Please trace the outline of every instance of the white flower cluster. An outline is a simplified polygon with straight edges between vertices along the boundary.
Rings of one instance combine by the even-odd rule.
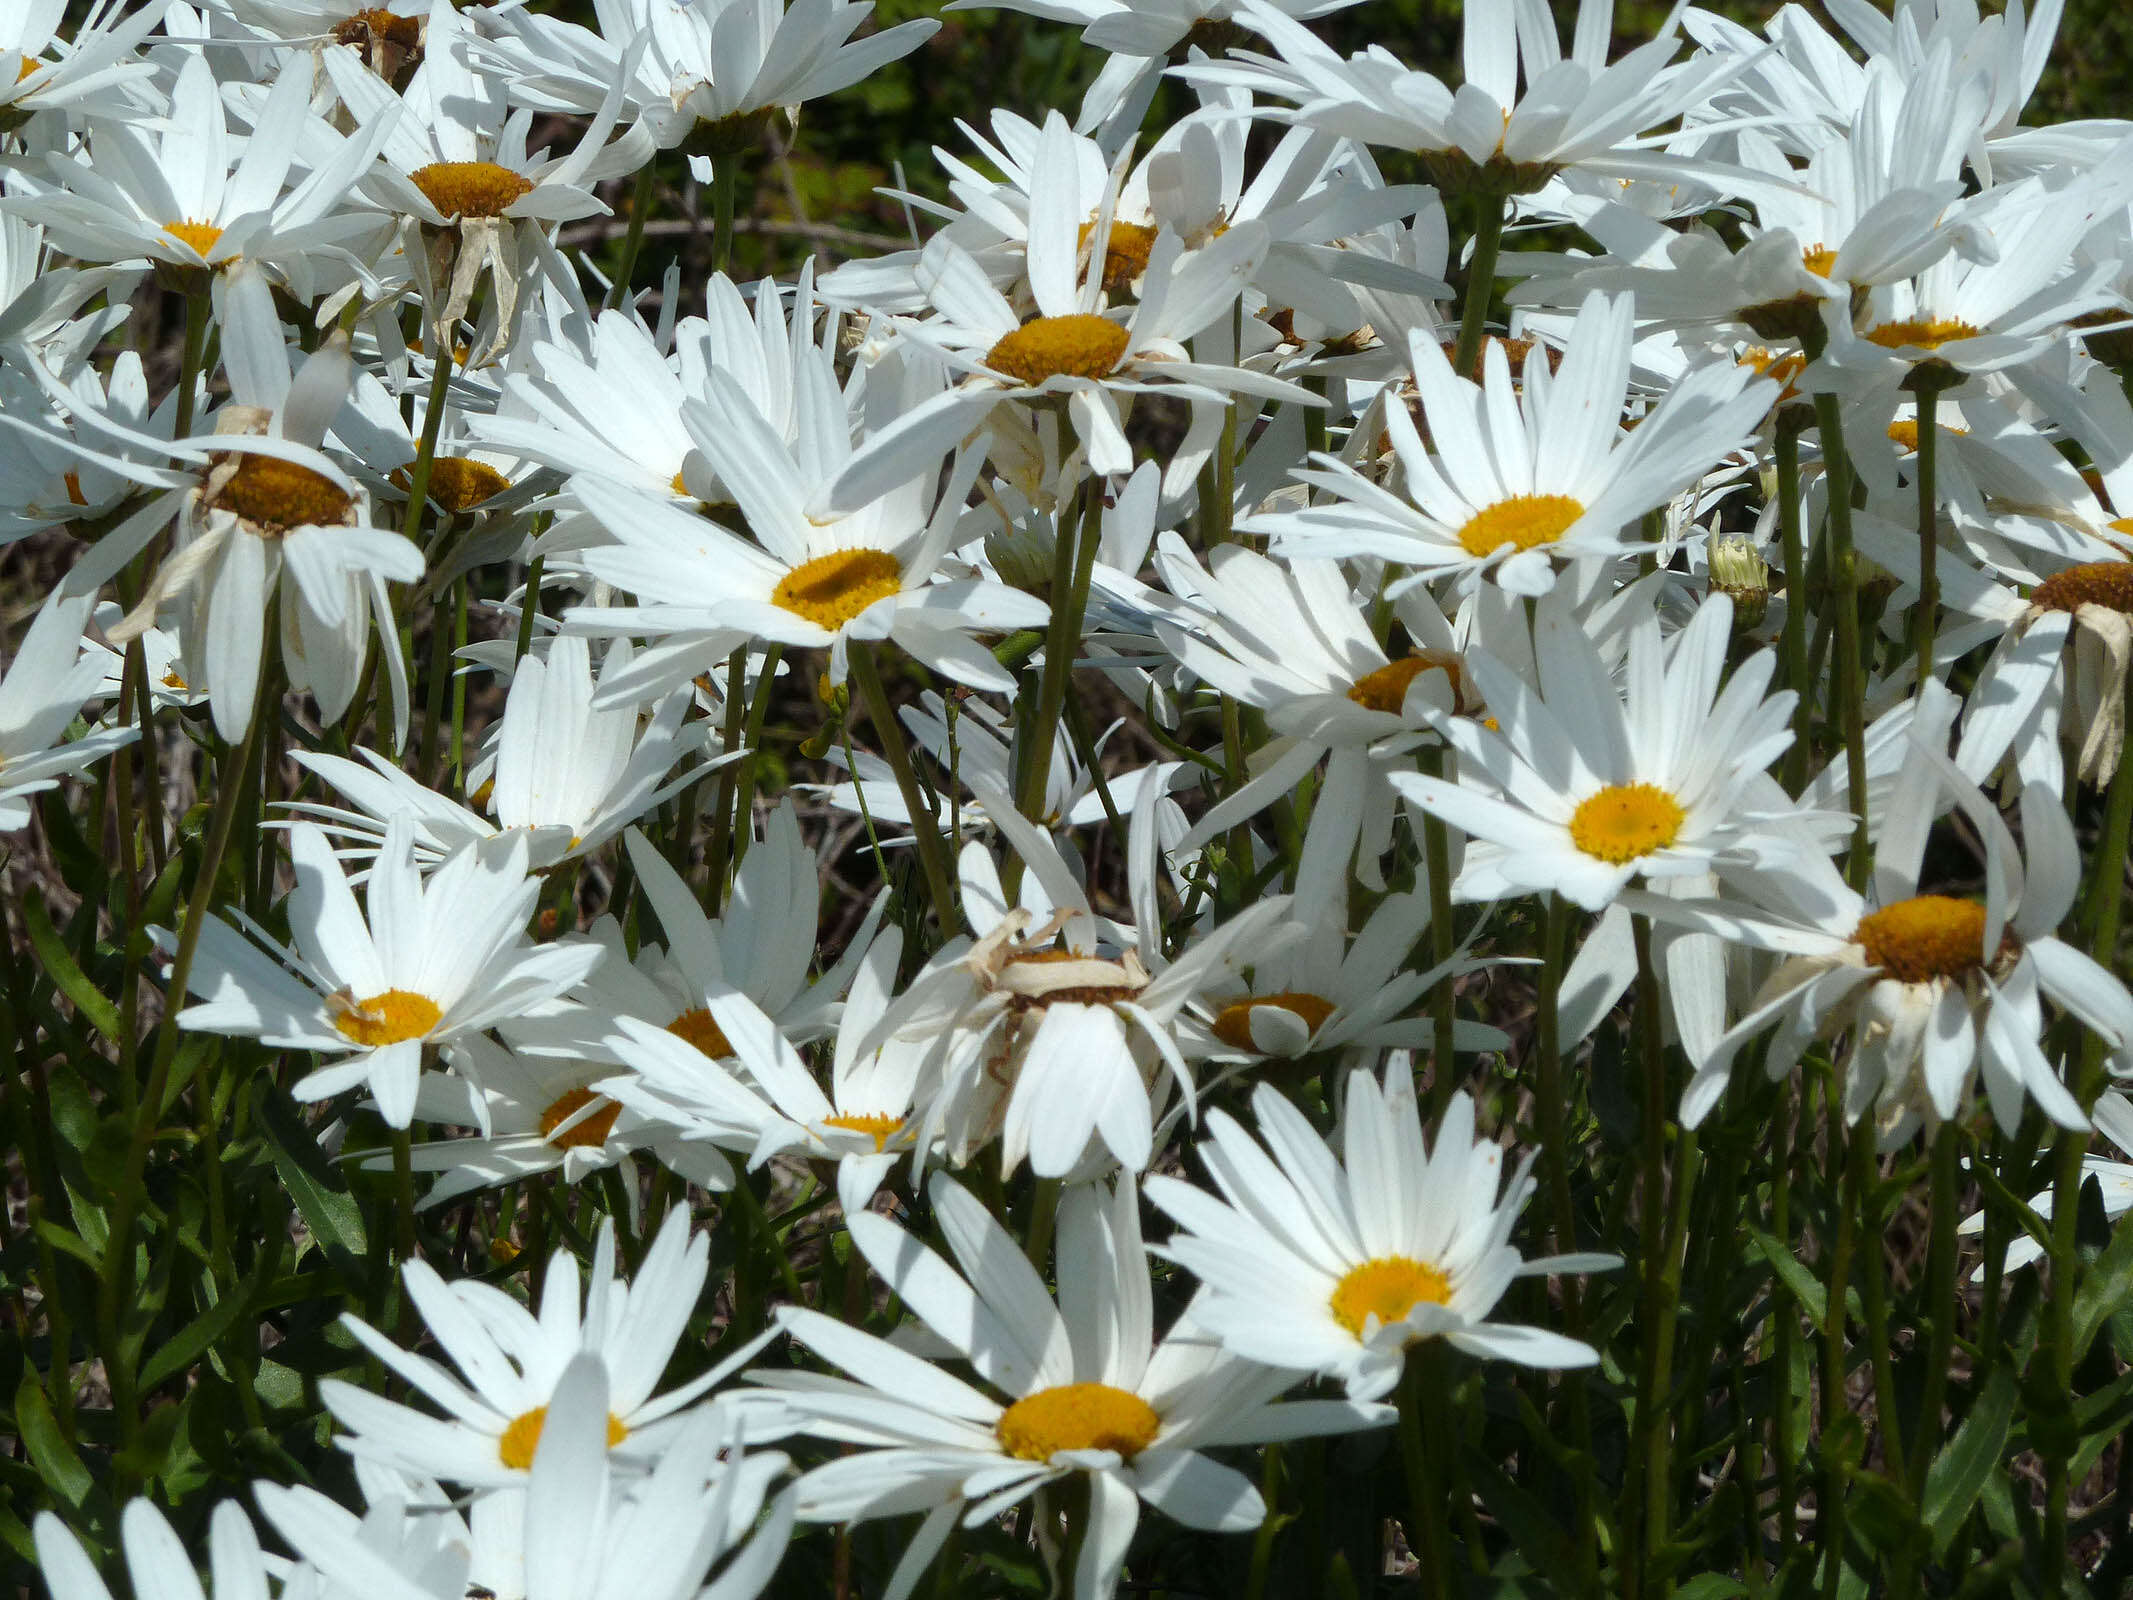
[[[1480,1129],[1454,1064],[1510,1042],[1454,985],[1509,954],[1479,902],[1573,933],[1555,1047],[1569,1053],[1649,968],[1691,1071],[1679,1122],[1711,1115],[1743,1054],[1773,1080],[1832,1050],[1846,1113],[1891,1146],[1974,1110],[2088,1127],[2065,1038],[2133,1072],[2133,997],[2064,930],[2087,873],[2068,804],[2122,771],[2133,626],[2133,408],[2121,386],[2133,269],[2133,126],[2021,126],[2056,20],[1941,0],[1842,9],[1844,41],[1789,9],[1767,40],[1694,8],[1614,60],[1607,0],[1583,0],[1568,52],[1539,5],[1469,3],[1456,83],[1373,49],[1344,59],[1303,25],[1341,0],[1025,3],[1110,55],[1078,117],[996,112],[959,155],[913,249],[755,284],[667,282],[649,321],[626,276],[603,286],[558,230],[610,210],[596,190],[678,150],[730,217],[735,176],[772,121],[923,45],[932,21],[861,34],[871,6],[823,0],[601,0],[596,31],[515,6],[237,0],[134,6],[26,0],[0,15],[0,535],[71,551],[0,686],[0,827],[99,762],[167,763],[182,724],[259,814],[262,745],[289,748],[263,823],[286,831],[285,896],[210,913],[212,863],[161,943],[187,1028],[290,1053],[297,1098],[384,1120],[433,1208],[497,1185],[618,1175],[635,1228],[647,1161],[759,1229],[763,1167],[821,1174],[858,1254],[925,1330],[890,1342],[799,1300],[689,1383],[659,1386],[708,1280],[709,1242],[674,1205],[626,1284],[604,1231],[586,1283],[558,1250],[536,1305],[405,1262],[404,1289],[455,1372],[351,1318],[350,1331],[416,1401],[326,1385],[369,1510],[269,1485],[256,1503],[301,1559],[264,1558],[243,1515],[214,1524],[222,1593],[747,1597],[769,1583],[793,1524],[924,1514],[887,1592],[909,1595],[946,1541],[1073,1476],[1087,1481],[1072,1593],[1112,1594],[1143,1502],[1194,1529],[1258,1526],[1260,1490],[1209,1449],[1375,1427],[1419,1342],[1551,1369],[1597,1360],[1581,1339],[1492,1316],[1516,1278],[1617,1264],[1512,1243],[1535,1180]],[[799,801],[863,821],[888,887],[829,961]],[[778,696],[815,708],[849,780],[756,801]],[[149,275],[186,322],[175,387],[111,338]],[[142,1505],[125,1522],[137,1593],[196,1591],[170,1529]],[[102,1583],[54,1520],[37,1535],[60,1600],[103,1600]],[[1199,1287],[1162,1339],[1151,1325],[1151,1252]],[[1033,1210],[1008,1232],[1000,1191],[1028,1168]],[[468,643],[468,599],[501,609],[501,637]],[[1319,1076],[1332,1142],[1287,1093]],[[507,686],[487,727],[467,716],[468,683]],[[1927,849],[1951,812],[1975,859]],[[1536,224],[1579,249],[1506,249]],[[1142,1193],[1177,1229],[1144,1246]],[[1373,148],[1431,181],[1387,183]]]

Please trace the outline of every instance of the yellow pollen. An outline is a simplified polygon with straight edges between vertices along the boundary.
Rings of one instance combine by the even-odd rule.
[[[1942,895],[1922,895],[1900,901],[1862,918],[1853,936],[1871,964],[1908,983],[1921,983],[1937,978],[1957,978],[1982,968],[1986,912],[1982,904]]]
[[[223,230],[214,224],[205,222],[183,220],[164,224],[163,232],[187,246],[204,258],[219,240]]]
[[[426,493],[427,499],[451,514],[462,513],[506,491],[510,482],[500,470],[487,463],[472,459],[440,456],[433,459]],[[407,467],[394,470],[392,481],[404,491],[412,488],[412,475]]]
[[[77,506],[86,507],[88,503],[81,484],[78,472],[70,471],[62,475],[67,492],[69,502]]]
[[[1802,254],[1802,264],[1805,270],[1815,276],[1827,279],[1833,269],[1838,252],[1826,246],[1818,244],[1804,250]]]
[[[594,1095],[589,1088],[577,1087],[565,1092],[544,1110],[539,1121],[542,1138],[560,1148],[596,1147],[603,1145],[615,1126],[621,1108],[619,1104]],[[602,1108],[585,1117],[558,1136],[552,1137],[557,1129],[595,1099],[602,1099]]]
[[[2036,587],[2031,596],[2031,603],[2040,609],[2073,612],[2085,604],[2133,615],[2133,561],[2104,561],[2081,564],[2052,575]]]
[[[696,1007],[684,1012],[667,1025],[666,1030],[689,1043],[706,1056],[716,1059],[734,1055],[734,1049],[706,1007]]]
[[[689,491],[686,486],[683,471],[677,470],[671,481],[672,492],[677,496],[688,497]]]
[[[889,553],[869,548],[856,548],[816,557],[790,570],[772,591],[772,603],[833,632],[875,603],[901,591],[902,575],[899,563]]]
[[[1760,345],[1745,350],[1738,359],[1738,364],[1780,383],[1789,394],[1793,384],[1806,365],[1806,357],[1801,351],[1779,352]]]
[[[985,358],[987,367],[1026,384],[1035,385],[1057,375],[1099,379],[1111,373],[1126,350],[1129,338],[1124,325],[1088,312],[1036,318],[997,340]]]
[[[501,1266],[508,1266],[522,1254],[521,1246],[506,1236],[500,1234],[491,1238],[487,1248],[492,1263]]]
[[[504,1466],[517,1471],[530,1470],[545,1424],[546,1406],[534,1408],[512,1420],[498,1438],[498,1454]],[[628,1438],[629,1429],[610,1413],[607,1426],[607,1442],[610,1450]]]
[[[353,499],[322,474],[296,463],[260,453],[245,453],[238,457],[235,472],[221,488],[216,503],[235,512],[261,534],[278,535],[298,527],[343,525],[351,520]]]
[[[1217,1038],[1234,1049],[1257,1052],[1258,1047],[1251,1038],[1250,1021],[1253,1012],[1263,1006],[1285,1010],[1301,1019],[1314,1035],[1336,1009],[1334,1003],[1314,993],[1285,991],[1262,996],[1247,997],[1224,1005],[1210,1028]]]
[[[887,1113],[832,1116],[824,1119],[824,1126],[865,1134],[872,1138],[877,1153],[884,1150],[887,1143],[904,1125],[904,1119]]]
[[[32,56],[25,56],[18,71],[18,83],[26,80],[35,74],[40,69],[51,64]]]
[[[1129,1460],[1152,1444],[1162,1425],[1157,1412],[1137,1395],[1102,1383],[1085,1382],[1040,1389],[1007,1408],[996,1425],[996,1434],[1004,1450],[1014,1458],[1041,1462],[1064,1450],[1110,1450]]]
[[[359,1000],[343,999],[329,1003],[335,1026],[345,1036],[360,1046],[375,1048],[425,1037],[441,1020],[442,1010],[431,998],[417,992],[393,989]]]
[[[486,218],[501,217],[510,205],[534,189],[534,183],[519,173],[491,161],[431,163],[409,174],[410,180],[445,218],[463,217]]]
[[[1464,700],[1463,663],[1455,652],[1424,649],[1372,671],[1356,681],[1346,694],[1350,700],[1368,709],[1398,715],[1403,710],[1406,694],[1414,679],[1429,670],[1439,670],[1445,673],[1451,685],[1456,703]]]
[[[1135,281],[1145,272],[1157,234],[1156,228],[1143,224],[1114,220],[1107,241],[1102,264],[1102,286],[1113,294],[1127,293]],[[1095,223],[1093,218],[1080,227],[1076,249],[1086,248]]]
[[[1569,825],[1572,840],[1583,853],[1620,866],[1673,843],[1678,836],[1686,813],[1672,795],[1653,784],[1609,785],[1580,802]]]
[[[1484,558],[1506,544],[1521,552],[1556,540],[1585,513],[1582,504],[1571,497],[1553,494],[1517,495],[1482,509],[1457,532],[1458,543],[1472,556]]]
[[[166,670],[160,681],[166,687],[181,692],[188,692],[190,687],[173,667]]]
[[[1451,1292],[1450,1279],[1438,1268],[1405,1256],[1396,1255],[1371,1259],[1349,1270],[1335,1287],[1329,1305],[1335,1320],[1359,1339],[1365,1336],[1366,1321],[1373,1315],[1382,1327],[1403,1321],[1416,1304],[1449,1304]]]
[[[1888,349],[1917,348],[1932,350],[1950,342],[1979,336],[1983,330],[1961,319],[1916,318],[1890,322],[1868,330],[1864,336],[1868,341]]]

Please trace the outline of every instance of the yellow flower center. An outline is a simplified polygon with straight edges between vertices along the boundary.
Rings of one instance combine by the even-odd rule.
[[[1416,1304],[1448,1304],[1451,1293],[1450,1279],[1438,1268],[1405,1256],[1396,1255],[1371,1259],[1351,1269],[1342,1277],[1331,1296],[1330,1308],[1336,1320],[1358,1338],[1364,1337],[1368,1319],[1374,1316],[1381,1326],[1403,1321]]]
[[[1211,1027],[1214,1036],[1235,1049],[1255,1052],[1258,1048],[1251,1036],[1250,1021],[1253,1011],[1263,1007],[1272,1007],[1287,1011],[1300,1018],[1314,1035],[1336,1009],[1333,1002],[1313,993],[1284,991],[1262,996],[1249,997],[1229,1003],[1221,1009]]]
[[[1853,936],[1871,964],[1908,983],[1922,983],[1938,978],[1959,978],[1982,967],[1986,908],[1972,901],[1939,895],[1922,895],[1900,901],[1862,918]]]
[[[1868,330],[1864,337],[1883,348],[1898,349],[1909,347],[1931,350],[1953,341],[1978,337],[1983,330],[1961,319],[1928,318],[1899,319]]]
[[[2031,596],[2032,604],[2041,609],[2073,612],[2083,605],[2092,605],[2133,615],[2133,561],[2103,561],[2078,565],[2053,575],[2037,586]]]
[[[187,246],[204,258],[219,240],[223,230],[214,224],[199,221],[181,220],[165,224],[163,231]]]
[[[1076,313],[1057,317],[1038,317],[1002,337],[989,351],[985,363],[995,371],[1033,386],[1057,375],[1099,379],[1111,373],[1126,350],[1129,338],[1125,325],[1091,313]]]
[[[533,182],[521,174],[491,161],[431,163],[409,173],[410,180],[445,218],[464,217],[493,218],[502,216],[508,207],[536,187]]]
[[[342,1000],[331,1005],[336,1029],[360,1046],[375,1048],[425,1037],[442,1018],[441,1008],[427,996],[411,991],[392,989],[361,1000]]]
[[[878,601],[901,592],[902,570],[894,557],[877,549],[859,548],[818,556],[790,570],[772,591],[772,603],[833,632]]]
[[[1481,510],[1457,532],[1458,543],[1473,557],[1486,557],[1506,544],[1522,551],[1555,541],[1585,513],[1582,504],[1571,497],[1554,494],[1517,495]]]
[[[25,81],[42,68],[51,64],[35,57],[25,55],[19,68],[17,82]]]
[[[671,481],[671,489],[676,496],[689,497],[690,492],[686,486],[683,471],[677,470]]]
[[[595,1095],[589,1088],[575,1087],[562,1094],[543,1111],[539,1122],[542,1138],[560,1148],[597,1147],[604,1144],[617,1122],[621,1108],[619,1104]],[[601,1101],[601,1108],[580,1120],[558,1136],[555,1131],[581,1110],[596,1100]]]
[[[498,1456],[506,1467],[521,1471],[530,1470],[544,1428],[547,1407],[534,1408],[512,1420],[498,1438]],[[629,1429],[610,1413],[607,1426],[607,1442],[610,1450],[628,1438]]]
[[[1828,279],[1839,252],[1822,244],[1817,244],[1802,250],[1802,264],[1805,270],[1818,277]]]
[[[1010,1406],[996,1423],[996,1434],[1005,1452],[1018,1459],[1046,1462],[1057,1452],[1067,1450],[1111,1450],[1129,1460],[1150,1445],[1160,1431],[1161,1419],[1151,1406],[1137,1395],[1102,1383],[1086,1382],[1041,1389]]]
[[[1146,270],[1157,232],[1156,228],[1143,224],[1114,220],[1106,244],[1102,266],[1102,285],[1108,291],[1115,294],[1127,292]],[[1081,225],[1076,248],[1085,248],[1096,223],[1093,218]]]
[[[189,686],[174,667],[166,670],[160,681],[166,687],[179,692],[185,692],[189,691]]]
[[[1441,670],[1450,681],[1456,703],[1464,699],[1462,661],[1455,652],[1423,649],[1372,671],[1359,678],[1347,692],[1347,697],[1359,705],[1372,710],[1397,715],[1402,712],[1407,692],[1415,678],[1429,670]]]
[[[1686,814],[1681,806],[1668,791],[1647,783],[1607,786],[1580,802],[1569,823],[1572,840],[1583,853],[1620,866],[1675,842]]]
[[[1806,365],[1806,356],[1800,351],[1781,352],[1762,346],[1753,346],[1744,351],[1738,359],[1738,364],[1779,383],[1783,389],[1782,398],[1790,395],[1794,383]]]
[[[904,1125],[904,1119],[888,1113],[834,1115],[823,1120],[825,1126],[865,1134],[872,1138],[877,1153],[884,1150],[888,1142]]]
[[[731,1056],[736,1052],[707,1008],[697,1007],[684,1012],[667,1025],[666,1030],[689,1043],[706,1056],[715,1059]]]
[[[323,475],[307,467],[269,455],[248,452],[237,456],[235,472],[218,491],[215,503],[235,512],[262,535],[275,536],[299,527],[344,525],[352,519],[353,498]]]
[[[462,513],[506,491],[510,482],[500,470],[487,463],[468,458],[440,457],[433,458],[426,497],[449,513]],[[412,487],[412,475],[407,467],[394,470],[392,481],[404,491]]]

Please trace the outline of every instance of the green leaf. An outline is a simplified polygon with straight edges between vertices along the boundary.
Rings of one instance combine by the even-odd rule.
[[[266,1134],[278,1174],[311,1233],[346,1279],[360,1279],[368,1242],[360,1207],[341,1173],[327,1159],[287,1093],[262,1079],[254,1092],[256,1121]]]
[[[43,967],[56,986],[74,1006],[78,1014],[106,1038],[116,1041],[121,1031],[118,1007],[101,993],[82,970],[50,921],[41,897],[33,888],[23,896],[24,923],[31,943]]]
[[[1675,1589],[1676,1600],[1730,1600],[1748,1593],[1747,1586],[1739,1580],[1723,1575],[1707,1573],[1687,1580]]]
[[[1920,1514],[1928,1530],[1936,1557],[1945,1554],[2001,1460],[2014,1414],[2017,1387],[2008,1369],[1995,1369],[1953,1438],[1929,1468]]]
[[[2109,1245],[2083,1273],[2077,1282],[2074,1300],[2072,1360],[2079,1363],[2105,1321],[2133,1295],[2133,1216],[2122,1220],[2112,1233]]]
[[[140,1369],[138,1381],[141,1391],[150,1390],[189,1367],[212,1345],[239,1323],[247,1307],[250,1283],[235,1287],[186,1327],[157,1349]]]
[[[96,1486],[94,1476],[62,1433],[47,1397],[35,1374],[25,1376],[15,1395],[15,1430],[41,1480],[67,1508],[79,1512]]]
[[[1473,1477],[1475,1490],[1489,1510],[1511,1535],[1516,1546],[1541,1570],[1568,1573],[1576,1570],[1577,1554],[1569,1532],[1551,1517],[1543,1506],[1484,1456],[1471,1453],[1466,1464]]]
[[[1753,1242],[1788,1291],[1805,1308],[1817,1331],[1826,1331],[1828,1312],[1826,1289],[1797,1258],[1784,1243],[1750,1222],[1746,1227]]]

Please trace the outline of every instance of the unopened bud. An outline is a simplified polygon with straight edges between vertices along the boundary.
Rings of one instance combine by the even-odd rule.
[[[1733,603],[1735,628],[1744,631],[1758,627],[1767,611],[1770,592],[1770,571],[1751,539],[1739,534],[1714,535],[1709,548],[1709,577],[1711,589],[1725,594]]]

